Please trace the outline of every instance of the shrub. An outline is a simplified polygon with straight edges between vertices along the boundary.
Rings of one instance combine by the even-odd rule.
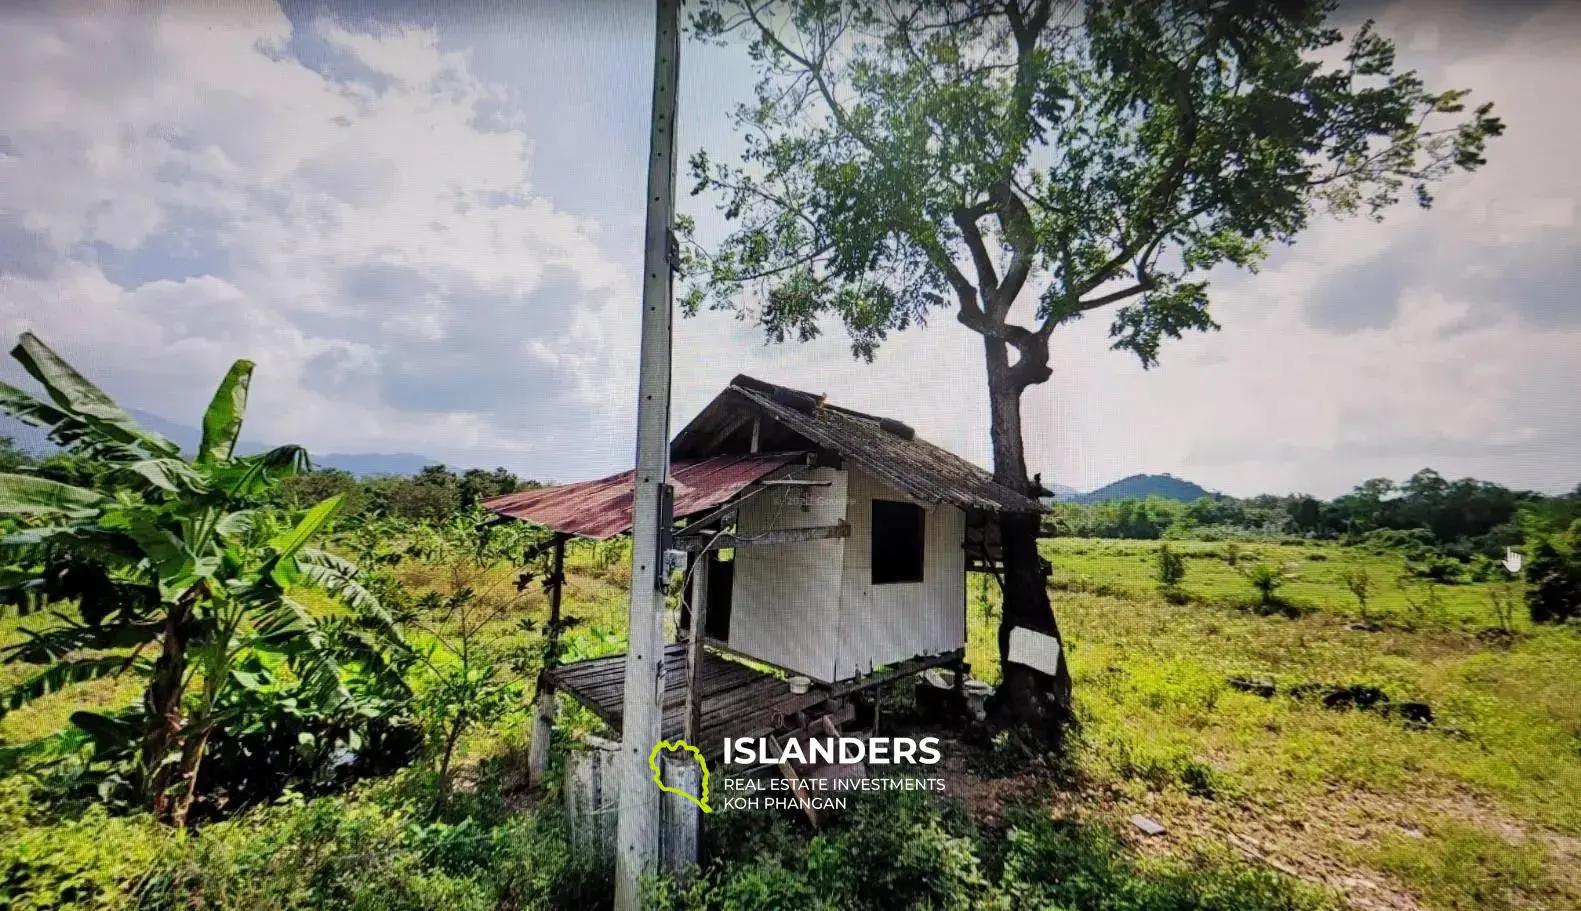
[[[1358,605],[1359,615],[1364,622],[1370,620],[1368,607],[1372,586],[1372,581],[1370,575],[1365,567],[1358,567],[1347,571],[1342,575],[1342,580],[1347,589],[1356,600]]]
[[[1544,540],[1532,548],[1526,567],[1527,588],[1526,601],[1531,620],[1536,623],[1561,622],[1575,616],[1581,616],[1581,559],[1566,553],[1550,541]]]
[[[0,906],[11,911],[33,911],[119,908],[128,905],[132,891],[154,861],[175,843],[171,831],[145,815],[113,818],[102,805],[90,805],[57,819],[39,812],[33,803],[34,796],[24,779],[13,777],[0,783],[0,859]]]
[[[1239,570],[1258,593],[1259,599],[1259,606],[1266,609],[1279,606],[1280,602],[1276,592],[1288,581],[1296,577],[1287,567],[1269,565],[1264,563],[1257,563],[1243,567]]]
[[[1174,589],[1185,579],[1187,570],[1184,558],[1177,552],[1171,550],[1167,544],[1161,544],[1157,552],[1157,563],[1155,577],[1162,587],[1166,589]]]
[[[836,827],[807,840],[781,819],[765,825],[758,814],[724,813],[710,816],[704,837],[710,846],[702,870],[687,884],[660,878],[651,884],[647,906],[678,911],[724,908],[733,911],[754,911],[785,908],[836,909],[964,908],[1004,911],[1023,908],[1101,909],[1107,911],[1308,911],[1324,907],[1323,898],[1288,877],[1261,868],[1203,862],[1192,865],[1147,866],[1133,858],[1120,838],[1105,828],[1051,820],[1043,810],[1012,809],[1009,833],[984,833],[971,827],[953,805],[919,792],[892,792],[860,798]]]
[[[422,911],[439,907],[449,911],[486,911],[500,907],[523,909],[595,908],[608,903],[609,878],[586,857],[570,851],[561,820],[555,814],[533,815],[482,814],[453,821],[427,819],[416,812],[433,804],[431,795],[405,795],[392,786],[374,800],[365,795],[281,803],[205,828],[160,859],[143,892],[140,907],[155,909],[224,908],[238,911],[337,908],[359,911]]]

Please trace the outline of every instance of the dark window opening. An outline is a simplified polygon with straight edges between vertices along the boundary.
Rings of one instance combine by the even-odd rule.
[[[899,501],[872,500],[871,523],[872,585],[923,582],[925,545],[925,510],[917,504]]]

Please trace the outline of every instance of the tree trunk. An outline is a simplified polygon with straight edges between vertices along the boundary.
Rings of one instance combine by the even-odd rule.
[[[206,724],[200,732],[190,735],[183,747],[179,776],[181,787],[174,799],[170,817],[171,824],[178,828],[185,828],[191,807],[196,795],[199,771],[212,727]]]
[[[1003,683],[993,701],[993,712],[1003,720],[1026,726],[1032,734],[1050,745],[1058,745],[1071,717],[1071,681],[1058,625],[1048,594],[1046,566],[1038,551],[1039,514],[1003,514],[999,521],[1004,570],[1003,606],[998,634]],[[1020,411],[1021,388],[1012,374],[1005,342],[985,337],[995,481],[1035,499],[1038,495],[1027,474]],[[1010,633],[1017,626],[1061,640],[1058,671],[1053,675],[1009,661]]]
[[[144,696],[145,726],[140,772],[140,784],[145,802],[158,818],[168,818],[172,807],[170,788],[176,769],[175,764],[164,762],[179,735],[183,722],[181,701],[186,667],[186,621],[190,607],[183,602],[171,606],[167,614],[161,652]]]

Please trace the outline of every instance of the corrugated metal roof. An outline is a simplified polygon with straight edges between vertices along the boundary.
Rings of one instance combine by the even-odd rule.
[[[1040,503],[995,481],[989,472],[944,449],[917,437],[911,429],[898,421],[829,405],[824,397],[740,375],[677,436],[671,448],[674,455],[703,455],[713,439],[732,424],[732,415],[745,409],[762,414],[814,444],[834,452],[909,495],[923,501],[998,512],[1039,512]]]
[[[483,501],[481,505],[497,514],[542,525],[559,532],[597,539],[606,539],[631,529],[634,472],[628,471],[604,479],[552,487],[532,489]],[[720,506],[744,488],[776,472],[804,461],[807,454],[798,451],[750,455],[722,455],[677,461],[671,464],[671,482],[675,492],[674,514],[678,518],[697,514]]]

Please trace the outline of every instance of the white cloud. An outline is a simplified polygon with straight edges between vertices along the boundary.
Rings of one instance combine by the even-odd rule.
[[[222,12],[174,3],[154,13],[145,7],[0,14],[0,124],[11,153],[0,159],[0,207],[22,213],[21,228],[46,237],[57,259],[49,276],[6,275],[0,316],[9,334],[31,327],[97,369],[134,404],[188,420],[229,360],[246,355],[260,362],[251,432],[265,437],[295,435],[319,449],[482,449],[494,455],[531,451],[544,395],[496,396],[476,408],[452,397],[437,412],[423,404],[434,378],[402,372],[437,348],[451,349],[449,381],[489,388],[520,385],[530,343],[553,350],[575,345],[579,356],[558,359],[554,394],[573,406],[599,398],[598,377],[630,357],[612,346],[605,310],[632,295],[629,274],[597,244],[597,223],[560,210],[531,181],[531,142],[522,132],[479,126],[480,106],[508,104],[510,90],[478,77],[463,53],[442,50],[434,32],[407,28],[360,34],[325,19],[309,24],[325,47],[359,60],[371,77],[362,82],[329,80],[293,54],[292,24],[276,6],[254,4]],[[348,271],[369,263],[403,265],[426,293],[366,303],[352,320],[340,289]],[[196,221],[208,225],[221,266],[206,275],[172,275],[165,237]],[[335,352],[344,387],[316,387],[308,381],[315,359]],[[119,288],[94,264],[112,261],[159,280]],[[499,358],[468,363],[466,347],[482,337],[500,341]],[[556,301],[538,298],[552,275],[560,284]]]
[[[366,33],[329,18],[294,25],[273,5],[88,8],[0,12],[0,331],[38,330],[131,404],[191,422],[231,359],[257,359],[253,434],[328,451],[417,451],[468,464],[505,463],[527,475],[571,479],[629,464],[639,300],[641,200],[590,216],[567,210],[560,198],[600,198],[593,188],[641,183],[648,124],[623,116],[616,136],[608,110],[647,110],[649,34],[629,27],[630,47],[611,45],[599,23],[535,18],[518,41],[536,81],[511,83],[432,29],[393,26]],[[1557,268],[1576,259],[1581,174],[1570,165],[1581,127],[1562,113],[1581,107],[1580,16],[1523,9],[1489,27],[1478,7],[1398,6],[1377,11],[1382,31],[1405,37],[1401,58],[1437,85],[1471,86],[1511,123],[1483,171],[1444,186],[1432,212],[1397,209],[1385,224],[1322,222],[1258,276],[1224,276],[1214,298],[1223,331],[1170,344],[1154,372],[1109,349],[1102,314],[1056,333],[1052,381],[1027,393],[1023,411],[1032,471],[1086,488],[1135,472],[1170,471],[1236,494],[1299,489],[1330,496],[1371,475],[1405,476],[1421,466],[1551,489],[1575,484],[1581,413],[1568,393],[1579,385],[1577,308]],[[826,393],[838,403],[903,418],[927,438],[988,464],[986,391],[978,339],[941,311],[931,327],[891,338],[872,366],[854,361],[840,329],[811,344],[766,347],[757,328],[716,312],[675,325],[674,426],[679,427],[737,372]],[[751,90],[742,55],[687,45],[682,80],[681,153],[705,146],[723,159],[733,146],[724,113]],[[567,92],[544,74],[611,95],[581,123],[527,111],[523,92]],[[558,169],[539,168],[534,148],[553,148]],[[597,52],[567,53],[575,27]],[[687,199],[683,173],[681,209],[703,215],[707,204]],[[480,18],[459,32],[500,32]],[[608,77],[612,64],[637,75]]]

